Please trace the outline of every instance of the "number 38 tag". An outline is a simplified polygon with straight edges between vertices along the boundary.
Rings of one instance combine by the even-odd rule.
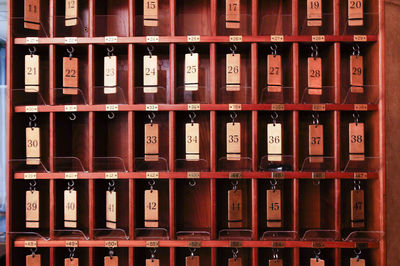
[[[350,123],[349,126],[349,156],[350,160],[358,161],[362,161],[365,159],[364,142],[364,123]]]

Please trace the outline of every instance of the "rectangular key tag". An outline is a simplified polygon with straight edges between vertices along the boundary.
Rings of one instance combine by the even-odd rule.
[[[200,266],[200,260],[199,256],[189,256],[185,258],[185,266]]]
[[[228,266],[242,266],[242,259],[240,258],[229,258],[228,261]]]
[[[226,28],[229,29],[239,29],[240,27],[240,0],[226,0]]]
[[[318,260],[314,258],[311,258],[310,261],[310,266],[325,266],[325,261],[321,259],[318,259]]]
[[[25,92],[28,93],[32,93],[39,92],[40,78],[39,56],[35,55],[31,54],[33,55],[25,55]]]
[[[116,192],[114,191],[106,191],[106,226],[107,228],[116,229],[117,227],[117,209],[116,196]]]
[[[74,95],[78,95],[79,79],[78,62],[78,58],[74,57],[64,57],[63,60],[63,94]]]
[[[240,160],[241,156],[241,128],[240,123],[236,122],[231,122],[233,123],[227,123],[226,126],[226,137],[227,160]]]
[[[26,164],[29,165],[39,165],[40,163],[40,128],[38,127],[27,127],[26,130]]]
[[[226,91],[240,91],[240,54],[236,54],[230,53],[232,54],[226,54]]]
[[[351,26],[363,26],[363,0],[348,0],[348,25]]]
[[[364,87],[363,89],[364,84],[363,80],[364,76],[363,63],[363,57],[360,55],[351,55],[350,58],[350,88],[352,93],[363,93],[364,91]]]
[[[24,28],[34,30],[40,30],[41,25],[40,20],[40,0],[25,0],[24,5]]]
[[[309,153],[310,159],[309,159],[311,163],[322,163],[323,161],[324,149],[323,126],[324,125],[309,125]]]
[[[283,266],[283,262],[282,259],[272,259],[274,260],[269,260],[269,266]]]
[[[145,227],[150,227],[154,228],[159,226],[159,203],[158,190],[145,190],[145,216],[144,221]]]
[[[104,59],[104,94],[115,94],[117,90],[117,57],[115,56],[105,56]]]
[[[144,18],[143,25],[145,26],[149,26],[154,27],[158,26],[158,10],[159,6],[158,4],[158,0],[144,0],[143,13]]]
[[[159,126],[160,125],[152,123],[154,124],[145,124],[145,161],[158,161],[159,159]]]
[[[146,266],[160,266],[160,262],[159,259],[146,259]]]
[[[364,140],[364,123],[349,123],[349,156],[350,160],[358,161],[362,161],[365,159]]]
[[[200,158],[200,148],[199,127],[199,123],[186,123],[185,129],[186,143],[186,160],[199,160]]]
[[[77,258],[65,258],[64,262],[64,266],[79,266],[79,259]]]
[[[39,224],[40,216],[39,217],[40,211],[39,213],[40,207],[39,202],[39,191],[33,190],[29,190],[27,191],[26,192],[26,228],[39,228]]]
[[[104,266],[118,266],[119,264],[119,258],[116,256],[111,256],[113,257],[107,256],[105,256],[104,259]]]
[[[26,266],[41,266],[41,256],[40,254],[36,254],[34,255],[27,255],[26,258]]]
[[[185,91],[196,91],[198,90],[199,82],[199,54],[197,53],[189,53],[185,55],[185,77],[184,81],[185,85]]]
[[[363,266],[367,265],[365,263],[365,259],[355,258],[350,258],[350,266]]]
[[[322,95],[322,61],[320,57],[309,57],[308,60],[308,93],[311,95]]]
[[[282,124],[280,123],[271,123],[267,124],[267,145],[268,157],[268,161],[282,161]]]
[[[158,79],[158,57],[154,55],[150,56],[146,54],[143,58],[143,81],[144,93],[157,93]]]
[[[322,0],[307,0],[307,26],[322,26]]]
[[[65,0],[65,5],[66,3],[65,10],[65,26],[74,26],[78,24],[78,0]]]
[[[361,228],[365,226],[364,209],[365,204],[364,203],[364,190],[358,189],[360,190],[352,190],[351,193],[351,227],[354,228]]]
[[[276,189],[274,190],[267,190],[267,227],[277,228],[278,227],[282,227],[282,223],[281,202],[281,190]]]
[[[282,69],[281,56],[279,55],[274,55],[270,54],[267,58],[267,80],[268,86],[267,88],[268,92],[281,92],[282,90]]]
[[[228,228],[241,228],[243,224],[243,213],[242,215],[243,210],[242,199],[242,190],[236,189],[238,190],[229,190],[228,193]]]
[[[72,189],[70,190],[65,190],[64,193],[64,227],[69,228],[76,228],[77,226],[77,191]]]

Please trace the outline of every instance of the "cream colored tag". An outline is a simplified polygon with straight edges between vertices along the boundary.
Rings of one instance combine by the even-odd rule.
[[[185,127],[186,143],[186,160],[199,160],[200,158],[200,145],[199,130],[199,123],[187,123]]]
[[[79,79],[78,58],[74,57],[64,57],[63,60],[63,94],[78,95]]]
[[[158,190],[145,190],[145,216],[144,221],[145,227],[158,227],[159,225],[159,203]]]
[[[364,91],[364,87],[363,89],[364,84],[363,80],[364,76],[363,63],[363,57],[359,55],[351,55],[350,58],[350,84],[351,92],[354,93],[363,93]]]
[[[143,58],[143,78],[144,86],[143,84],[144,89],[144,93],[157,93],[158,79],[158,57],[154,55],[150,56],[146,54]]]
[[[38,127],[27,127],[26,130],[26,164],[29,165],[39,165],[40,163],[40,128]]]
[[[240,160],[241,156],[241,128],[240,123],[236,122],[232,123],[227,123],[226,126],[226,138],[227,160]]]
[[[236,189],[238,190],[229,190],[228,193],[228,228],[241,228],[243,224],[243,215],[242,194],[242,190]]]
[[[119,264],[119,258],[116,256],[112,256],[112,258],[109,256],[105,256],[104,259],[104,266],[118,266]]]
[[[199,256],[189,256],[185,258],[185,266],[200,266],[200,260]]]
[[[144,20],[143,25],[146,26],[158,26],[158,0],[144,0],[143,13],[144,11]]]
[[[309,57],[308,60],[308,93],[311,95],[321,95],[322,93],[322,61],[320,57]]]
[[[65,0],[66,5],[65,8],[65,26],[73,26],[77,25],[78,21],[78,0]]]
[[[228,266],[242,266],[242,262],[241,258],[229,258],[228,261]]]
[[[65,258],[64,262],[64,266],[79,266],[79,259],[77,258]]]
[[[117,87],[117,57],[115,56],[105,56],[104,59],[104,94],[112,94],[116,93]]]
[[[272,259],[274,260],[269,260],[269,266],[283,266],[283,262],[282,259]]]
[[[28,29],[36,30],[40,30],[40,4],[40,0],[25,0],[24,9],[24,27]]]
[[[39,197],[39,191],[33,190],[28,190],[30,191],[26,191],[26,228],[39,228],[39,224],[40,218],[39,213],[40,215],[39,209],[40,207],[39,202],[40,204]]]
[[[159,128],[158,124],[145,124],[145,161],[158,161],[159,159]]]
[[[185,55],[185,85],[185,91],[196,91],[198,90],[199,82],[199,54],[197,53],[189,53]]]
[[[39,56],[37,55],[25,55],[25,92],[29,93],[34,92],[38,92],[39,90],[40,80],[39,82],[40,73],[39,60]]]
[[[239,29],[240,27],[240,0],[226,0],[226,28],[231,29]]]
[[[64,193],[64,227],[69,228],[76,228],[77,226],[77,191],[75,190],[65,190]]]
[[[321,259],[318,259],[318,260],[314,258],[311,258],[310,261],[310,266],[325,266],[325,261]]]
[[[267,124],[267,143],[268,157],[268,161],[282,161],[282,130],[281,123],[271,123]]]
[[[226,90],[229,91],[240,91],[240,84],[241,86],[240,77],[240,62],[241,62],[240,58],[240,54],[234,54],[230,53],[232,54],[226,54]]]
[[[107,228],[116,229],[117,227],[117,209],[116,196],[116,192],[114,191],[106,191],[106,226]]]
[[[351,26],[363,26],[363,0],[348,0],[348,25]]]
[[[365,259],[350,258],[350,266],[364,266],[366,265],[365,260]]]
[[[159,259],[146,259],[146,266],[160,266],[160,262]]]
[[[364,207],[365,207],[364,198],[364,190],[352,190],[351,193],[351,227],[354,228],[361,228],[365,226]]]
[[[349,126],[349,154],[350,160],[361,161],[365,160],[364,139],[364,123],[350,123]]]
[[[36,254],[34,255],[27,255],[26,258],[26,266],[41,266],[41,256],[40,254]]]
[[[282,222],[281,201],[281,190],[267,190],[267,227],[272,227],[276,228],[277,227],[282,227]]]
[[[310,26],[322,26],[322,0],[307,0],[307,25]]]
[[[281,92],[282,90],[282,67],[281,56],[279,55],[273,55],[269,54],[267,58],[267,74],[268,92]]]

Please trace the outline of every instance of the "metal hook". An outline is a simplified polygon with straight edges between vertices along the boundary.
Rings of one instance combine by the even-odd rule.
[[[319,126],[319,114],[316,112],[312,114],[313,121],[313,125],[317,126],[318,124]]]
[[[32,257],[35,257],[37,250],[38,250],[37,247],[36,248],[32,248],[30,249]]]
[[[69,180],[71,181],[68,181],[67,186],[68,184],[68,189],[69,191],[74,190],[74,186],[75,184],[73,180]]]
[[[152,56],[152,52],[154,51],[154,46],[152,45],[148,46],[147,45],[147,50],[151,59]]]
[[[193,126],[194,120],[196,117],[196,116],[195,112],[191,112],[193,113],[189,113],[189,117],[192,124]]]
[[[275,193],[276,190],[276,187],[277,183],[278,183],[276,179],[271,179],[270,181],[271,187]]]
[[[276,120],[278,117],[278,113],[277,112],[273,112],[271,115],[272,120],[273,122],[273,126],[277,125],[276,124]]]
[[[66,48],[67,51],[69,55],[70,60],[71,59],[75,50],[75,48],[71,46],[70,49]]]
[[[109,120],[110,119],[111,120],[115,118],[115,116],[114,112],[109,112],[107,116]]]
[[[274,43],[270,45],[270,48],[272,52],[272,55],[274,55],[274,58],[277,54],[277,45]]]
[[[29,128],[30,126],[33,130],[34,127],[37,127],[37,123],[35,121],[37,120],[37,116],[35,114],[31,114],[33,115],[28,117],[29,119],[29,124],[28,122]]]
[[[109,247],[109,256],[112,261],[114,254],[114,248],[113,247]]]
[[[357,112],[358,113],[353,113],[354,123],[355,121],[356,125],[358,125],[360,116],[361,115]]]
[[[114,191],[115,191],[115,181],[114,180],[110,180],[108,184],[108,191],[111,191],[109,192]]]
[[[193,55],[193,53],[195,50],[195,45],[191,45],[193,46],[189,46],[188,49],[191,55]]]
[[[30,191],[33,193],[36,189],[37,182],[34,180],[33,180],[29,183],[30,189]]]
[[[319,257],[321,253],[321,250],[320,249],[316,249],[315,251],[314,249],[315,258],[317,262],[319,261],[320,257]]]
[[[239,182],[238,180],[234,180],[234,182],[232,179],[231,184],[232,184],[232,188],[236,193],[237,189],[237,186]]]
[[[317,186],[320,185],[320,180],[313,180],[313,185]]]
[[[359,180],[355,180],[353,181],[354,185],[354,190],[360,190],[361,188],[361,181]]]
[[[109,57],[112,56],[113,56],[114,48],[114,46],[109,46],[111,47],[107,47],[107,53]]]
[[[356,253],[356,258],[358,262],[360,260],[360,256],[362,252],[361,249],[357,248],[355,249],[354,250],[355,255]]]
[[[192,253],[189,255],[193,258],[195,251],[196,253],[196,248],[193,249],[189,248],[190,253]]]
[[[232,249],[232,251],[233,257],[235,261],[237,260],[239,251],[238,248],[234,248],[236,249]]]
[[[356,43],[355,43],[352,48],[353,50],[352,55],[356,55],[357,57],[360,56],[360,46]]]
[[[76,117],[75,113],[71,113],[69,117],[70,120],[72,121],[76,120],[77,116]]]
[[[193,187],[197,184],[195,180],[193,179],[192,178],[189,182],[189,186]]]
[[[231,53],[232,51],[232,55],[235,55],[236,49],[237,51],[237,46],[234,44],[233,43],[231,47],[230,48]]]
[[[279,249],[272,249],[273,254],[273,258],[274,260],[278,260],[279,258]]]
[[[155,117],[155,114],[156,113],[152,112],[148,114],[148,118],[151,125],[152,126],[153,125],[153,121]]]
[[[157,250],[155,247],[154,249],[150,249],[151,257],[152,262],[153,262],[155,258],[155,254],[157,251]]]
[[[314,43],[311,47],[312,52],[311,53],[311,57],[314,57],[315,60],[318,56],[318,46],[315,44]]]
[[[236,117],[237,119],[237,113],[233,111],[233,112],[230,113],[230,117],[232,120],[233,125],[235,122]]]
[[[30,47],[28,49],[29,52],[31,57],[33,57],[33,56],[37,50],[38,49],[34,46],[32,46],[32,51]]]
[[[69,253],[70,259],[72,262],[74,258],[74,253],[76,249],[77,248],[70,248],[68,249],[70,254]]]
[[[153,191],[155,183],[155,181],[156,180],[152,179],[148,181],[148,183],[150,187],[151,193]]]

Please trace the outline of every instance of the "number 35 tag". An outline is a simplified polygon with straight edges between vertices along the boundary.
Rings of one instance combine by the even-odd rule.
[[[227,123],[226,125],[227,139],[226,148],[227,156],[227,160],[240,160],[241,154],[241,140],[240,142],[241,136],[240,137],[241,131],[240,133],[241,129],[240,123],[236,122],[231,122],[233,123]]]

